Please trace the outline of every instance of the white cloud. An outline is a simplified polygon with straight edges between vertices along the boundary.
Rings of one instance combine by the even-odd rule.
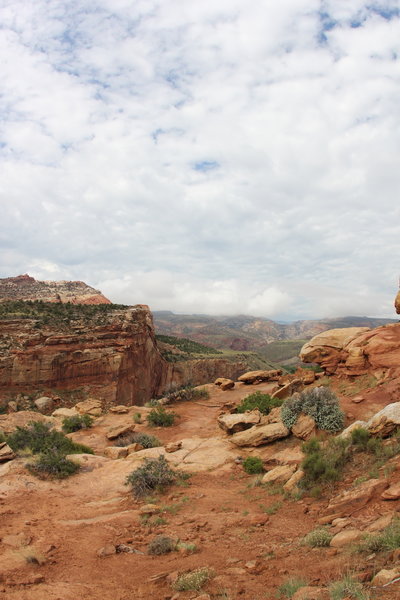
[[[2,55],[0,169],[1,177],[0,266],[3,276],[27,272],[37,277],[87,280],[117,301],[148,303],[153,307],[188,312],[247,313],[286,318],[329,316],[346,312],[391,315],[398,270],[399,174],[398,164],[400,20],[394,0],[378,0],[371,5],[364,0],[293,0],[249,5],[242,0],[175,1],[77,0],[65,3],[19,0],[1,5],[0,51]]]

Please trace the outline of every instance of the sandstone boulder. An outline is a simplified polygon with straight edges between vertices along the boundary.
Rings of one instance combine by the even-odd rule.
[[[261,418],[261,413],[257,410],[254,411],[234,414],[225,413],[225,414],[219,416],[217,421],[220,428],[228,433],[232,434],[241,431],[245,430],[259,423]]]
[[[383,569],[378,572],[372,580],[372,586],[383,586],[389,583],[398,577],[399,577],[400,573],[399,569],[396,568],[392,569]]]
[[[93,398],[88,398],[87,400],[80,402],[75,405],[76,410],[81,414],[87,414],[91,416],[100,416],[102,412],[102,405],[101,401]]]
[[[215,385],[219,386],[223,391],[230,390],[228,389],[233,389],[235,385],[235,383],[232,379],[224,378],[217,378],[215,381]]]
[[[291,464],[298,465],[302,462],[304,458],[304,454],[299,446],[293,448],[287,448],[277,452],[268,457],[265,462],[269,464],[273,464],[284,465]]]
[[[56,409],[52,414],[53,417],[60,417],[65,418],[73,416],[75,416],[79,414],[75,407],[71,408],[63,407]]]
[[[387,514],[382,516],[377,519],[366,528],[367,533],[372,533],[381,531],[390,525],[393,519],[394,513],[389,513]]]
[[[396,500],[400,499],[400,482],[396,482],[398,483],[393,484],[387,489],[382,493],[381,498],[384,500]]]
[[[246,384],[252,384],[257,382],[266,381],[277,381],[282,374],[282,370],[259,370],[247,372],[242,375],[237,380]]]
[[[394,429],[400,425],[400,401],[386,405],[382,410],[377,413],[368,421],[367,426],[370,433],[374,435],[378,434],[383,437],[389,435]]]
[[[177,441],[179,442],[172,442],[168,443],[165,447],[165,451],[168,453],[172,453],[176,452],[182,448],[182,441]]]
[[[278,466],[269,471],[264,475],[262,479],[262,483],[280,483],[284,484],[290,479],[296,469],[296,465],[281,465],[283,466]]]
[[[356,421],[350,425],[339,434],[339,437],[346,439],[351,437],[352,432],[356,429],[367,429],[367,422],[359,420]]]
[[[295,471],[288,481],[283,485],[283,489],[287,492],[291,492],[295,490],[296,489],[299,482],[302,478],[305,472],[301,469],[297,469],[299,470]]]
[[[42,396],[34,401],[34,403],[39,412],[44,413],[50,412],[53,410],[54,406],[54,402],[52,398],[46,396]]]
[[[116,459],[125,458],[128,454],[128,448],[126,447],[110,446],[104,449],[104,454],[105,456],[114,460]]]
[[[331,539],[330,546],[336,548],[341,548],[348,545],[353,544],[359,541],[363,538],[364,534],[360,530],[354,529],[347,529],[338,533]]]
[[[317,429],[315,421],[311,416],[301,413],[297,419],[291,430],[293,435],[298,438],[305,440],[308,440],[312,436],[316,434]]]
[[[361,334],[371,330],[366,327],[350,327],[352,328],[330,329],[315,336],[303,346],[300,352],[300,358],[302,362],[309,363],[315,362],[319,364],[330,373],[334,373],[341,358],[341,352],[352,340]]]
[[[283,386],[272,394],[272,398],[284,399],[289,397],[295,393],[301,391],[303,388],[303,384],[301,380],[296,378]]]
[[[129,408],[127,406],[123,405],[117,405],[119,406],[114,406],[109,409],[111,413],[120,414],[125,414],[129,412]]]
[[[326,514],[335,514],[335,516],[349,516],[366,505],[370,501],[374,494],[381,494],[388,486],[388,482],[377,479],[372,479],[362,483],[357,487],[343,492],[333,498],[330,502],[326,510]]]
[[[309,586],[305,586],[300,588],[296,591],[292,597],[292,600],[322,600],[325,596],[325,590],[324,588]]]
[[[109,429],[107,433],[107,438],[110,440],[116,439],[120,436],[124,435],[133,431],[134,429],[134,425],[132,424],[124,424],[120,425],[117,425],[110,428]]]
[[[0,463],[8,461],[14,459],[16,456],[12,449],[8,445],[6,442],[0,442]]]
[[[247,430],[235,434],[231,437],[231,441],[238,446],[257,446],[270,443],[288,436],[290,432],[281,422],[264,425],[257,425]]]

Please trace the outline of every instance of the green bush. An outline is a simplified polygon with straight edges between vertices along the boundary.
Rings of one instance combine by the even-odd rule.
[[[147,420],[149,425],[156,426],[168,427],[173,425],[175,420],[176,416],[173,412],[167,412],[162,406],[158,406],[151,410],[147,416]]]
[[[63,453],[47,451],[39,455],[35,462],[27,465],[28,470],[41,479],[64,479],[76,473],[80,468],[79,464],[67,459]]]
[[[368,592],[364,591],[362,584],[353,579],[350,575],[345,575],[341,580],[334,582],[330,585],[329,590],[331,600],[344,600],[350,598],[353,600],[369,600],[370,596]]]
[[[309,389],[304,391],[299,394],[297,393],[283,403],[281,413],[281,417],[283,422],[287,428],[291,429],[296,422],[301,412],[314,418],[316,424],[319,429],[328,431],[333,433],[342,429],[344,424],[344,414],[340,408],[338,399],[334,393],[328,388],[324,386]]]
[[[308,533],[303,540],[303,543],[313,548],[318,547],[328,547],[333,536],[326,529],[321,527],[316,529]]]
[[[295,593],[298,589],[307,585],[305,581],[299,578],[290,578],[285,582],[278,587],[277,594],[277,598],[285,598],[290,599]]]
[[[370,439],[370,435],[369,431],[361,427],[357,427],[357,428],[352,430],[351,435],[351,440],[353,445],[357,447],[357,449],[364,451],[368,449],[368,443]]]
[[[400,519],[397,518],[387,527],[381,532],[374,535],[372,534],[366,536],[365,540],[360,543],[357,549],[360,552],[373,553],[396,550],[396,549],[400,548]]]
[[[264,464],[261,458],[257,457],[249,456],[243,462],[243,468],[247,474],[258,474],[264,472]]]
[[[0,443],[2,443],[6,441],[6,438],[3,432],[1,430],[0,433]]]
[[[196,400],[205,399],[209,398],[209,392],[204,388],[200,388],[196,389],[191,385],[187,385],[182,387],[172,390],[165,396],[169,402],[191,401]]]
[[[194,590],[199,591],[208,580],[212,577],[213,574],[208,567],[203,567],[187,573],[185,573],[179,576],[173,585],[173,588],[177,591],[189,591]]]
[[[148,546],[148,554],[155,555],[161,555],[166,554],[176,549],[176,542],[171,537],[159,535],[150,542]]]
[[[138,443],[146,449],[149,448],[162,446],[162,442],[155,436],[150,435],[145,433],[137,432],[138,433],[134,432],[121,436],[117,439],[115,445],[120,447],[124,447],[134,443]]]
[[[143,464],[129,475],[126,480],[126,485],[131,485],[133,495],[138,498],[146,495],[154,491],[161,491],[166,487],[170,485],[176,481],[178,474],[170,468],[164,456],[160,456],[155,459],[145,459]]]
[[[28,449],[34,454],[45,452],[56,452],[64,454],[88,453],[93,454],[93,450],[84,445],[76,443],[71,440],[62,433],[52,429],[50,424],[38,422],[31,422],[25,427],[17,427],[15,431],[6,438],[9,445],[15,452]]]
[[[253,410],[257,409],[263,414],[269,414],[272,408],[278,407],[282,405],[282,400],[276,398],[272,398],[269,394],[262,393],[258,391],[251,394],[242,399],[241,403],[237,405],[236,410],[237,413],[242,413]]]
[[[331,438],[324,448],[318,441],[314,439],[304,443],[301,448],[306,455],[301,465],[304,472],[304,476],[299,483],[300,487],[307,489],[311,488],[317,483],[325,483],[338,480],[340,479],[343,467],[350,458],[349,449],[350,444],[348,440],[337,438]]]
[[[93,423],[93,418],[89,415],[86,414],[82,415],[76,415],[69,417],[64,418],[62,424],[62,429],[64,433],[72,433],[77,431],[83,429],[91,427]]]

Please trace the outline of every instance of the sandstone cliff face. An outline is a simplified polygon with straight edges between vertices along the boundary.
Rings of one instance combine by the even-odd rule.
[[[201,359],[184,361],[176,363],[169,363],[164,375],[162,385],[163,390],[167,389],[173,385],[181,385],[188,384],[199,385],[212,382],[219,377],[224,377],[235,380],[244,372],[248,369],[248,364],[244,361],[238,361],[232,362],[222,358],[218,359]]]
[[[105,297],[97,290],[80,281],[61,281],[57,282],[49,281],[38,281],[26,274],[15,277],[0,279],[0,301],[15,300],[40,300],[48,302],[60,302],[64,303],[69,302],[73,304],[111,304],[110,300]]]
[[[369,372],[382,377],[386,372],[393,376],[400,376],[400,324],[393,324],[371,330],[364,328],[355,328],[349,336],[349,329],[337,330],[332,330],[314,337],[301,350],[300,357],[303,362],[314,362],[320,364],[328,374],[339,373],[347,375],[361,375]]]
[[[128,309],[110,311],[107,316],[107,322],[99,326],[73,324],[68,332],[46,328],[36,329],[34,319],[0,321],[0,396],[7,397],[17,392],[34,392],[40,390],[75,390],[84,387],[87,391],[109,401],[128,404],[142,404],[158,393],[167,365],[157,350],[151,314],[147,306],[139,305]]]

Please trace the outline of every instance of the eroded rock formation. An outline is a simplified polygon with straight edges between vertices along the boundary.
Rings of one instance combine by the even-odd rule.
[[[57,302],[64,303],[69,302],[73,304],[112,304],[100,291],[93,288],[81,281],[38,281],[26,274],[13,277],[0,279],[0,301],[17,300],[40,300],[48,302]]]

